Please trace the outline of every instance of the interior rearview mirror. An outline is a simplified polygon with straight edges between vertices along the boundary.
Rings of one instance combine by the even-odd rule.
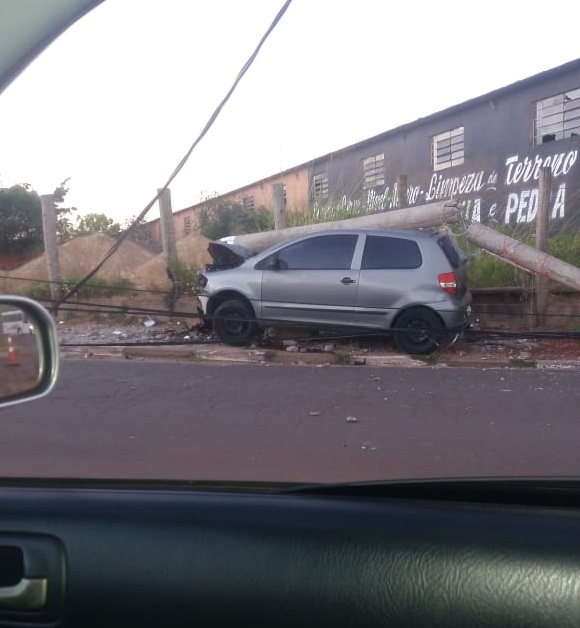
[[[58,370],[58,346],[56,330],[53,320],[44,308],[31,299],[13,296],[0,296],[0,408],[45,396],[55,384]]]

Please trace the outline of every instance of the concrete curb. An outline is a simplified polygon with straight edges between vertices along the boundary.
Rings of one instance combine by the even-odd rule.
[[[282,365],[329,367],[330,366],[366,366],[382,368],[474,368],[483,369],[518,368],[553,370],[569,370],[580,369],[580,360],[545,359],[514,362],[513,358],[491,359],[448,356],[439,356],[436,361],[431,362],[429,357],[421,358],[398,354],[374,354],[354,355],[351,362],[344,362],[344,354],[333,352],[310,353],[256,348],[252,349],[211,345],[185,346],[145,347],[61,347],[61,356],[65,358],[92,359],[162,360],[227,364],[241,364],[269,366]]]

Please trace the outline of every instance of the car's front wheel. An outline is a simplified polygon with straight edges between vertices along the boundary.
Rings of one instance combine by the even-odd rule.
[[[241,300],[233,299],[225,302],[218,306],[214,314],[213,327],[216,334],[222,342],[232,345],[243,345],[248,343],[258,333],[258,325],[256,324],[254,315],[250,307]]]
[[[437,314],[426,308],[412,308],[403,312],[396,320],[394,326],[395,330],[394,335],[395,341],[398,347],[403,351],[409,354],[416,355],[422,355],[431,353],[436,350],[445,336],[443,323]]]

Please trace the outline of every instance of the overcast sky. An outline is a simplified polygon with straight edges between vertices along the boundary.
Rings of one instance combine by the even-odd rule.
[[[580,49],[575,4],[567,1],[491,0],[481,3],[445,0],[392,2],[385,0],[295,0],[219,118],[171,188],[174,210],[192,205],[211,192],[223,193],[394,127],[579,57]],[[0,182],[5,186],[27,181],[40,193],[50,193],[64,178],[71,177],[69,202],[83,212],[103,212],[121,221],[138,213],[166,179],[207,120],[283,2],[279,0],[107,0],[70,29],[37,59],[0,97]]]

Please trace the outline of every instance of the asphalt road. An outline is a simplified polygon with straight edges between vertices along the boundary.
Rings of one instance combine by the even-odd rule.
[[[63,362],[60,382],[49,398],[0,411],[0,476],[130,478],[283,481],[335,481],[482,475],[580,475],[580,373],[571,371],[453,369],[449,368],[373,369],[366,367],[337,367],[227,366],[178,363],[67,360]]]

